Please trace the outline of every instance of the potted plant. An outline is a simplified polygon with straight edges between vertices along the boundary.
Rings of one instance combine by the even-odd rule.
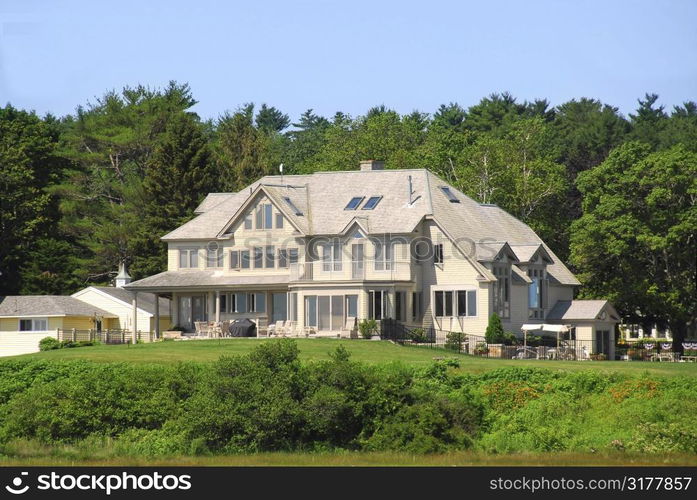
[[[489,353],[489,349],[488,345],[484,342],[481,342],[477,343],[474,349],[474,354],[477,355],[485,355]]]

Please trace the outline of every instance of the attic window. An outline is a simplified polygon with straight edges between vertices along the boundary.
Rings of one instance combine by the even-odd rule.
[[[373,196],[368,199],[368,200],[364,205],[361,210],[372,210],[377,206],[379,202],[382,198],[382,196]]]
[[[294,214],[298,216],[302,216],[303,214],[295,205],[289,197],[283,197],[284,200],[288,205],[294,213]]]
[[[344,210],[356,210],[365,197],[353,197],[346,206]]]
[[[460,201],[452,192],[449,187],[445,186],[441,186],[440,188],[452,204],[453,203],[460,203]]]

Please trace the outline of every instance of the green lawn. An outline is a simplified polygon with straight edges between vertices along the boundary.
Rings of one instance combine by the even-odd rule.
[[[0,457],[0,466],[221,466],[316,466],[320,467],[335,466],[417,466],[421,467],[438,466],[624,466],[697,466],[697,456],[677,453],[672,454],[604,453],[550,453],[490,454],[465,451],[442,454],[416,455],[407,453],[371,452],[304,453],[268,453],[208,456],[189,456],[165,458],[130,457],[111,457],[49,456]]]
[[[328,359],[328,354],[341,343],[350,351],[354,360],[369,363],[400,362],[418,366],[427,366],[437,357],[450,357],[460,359],[462,371],[477,373],[508,366],[530,366],[569,371],[593,369],[602,372],[619,372],[631,374],[674,375],[697,377],[697,363],[578,361],[550,361],[490,359],[459,354],[440,349],[400,346],[386,341],[342,340],[326,339],[297,339],[301,359],[307,360]],[[242,354],[248,352],[261,342],[274,341],[266,339],[235,339],[171,342],[131,345],[105,345],[57,350],[25,355],[17,358],[49,359],[54,360],[85,359],[97,362],[171,363],[183,361],[211,362],[216,360],[222,355]]]

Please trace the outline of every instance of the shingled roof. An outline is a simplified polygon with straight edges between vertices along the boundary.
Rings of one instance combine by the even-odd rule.
[[[460,244],[460,248],[464,253],[481,242],[506,242],[525,258],[542,244],[553,262],[546,267],[551,278],[560,284],[573,285],[581,284],[568,269],[530,227],[498,207],[478,203],[426,169],[317,172],[308,175],[266,176],[237,193],[212,193],[196,209],[198,216],[163,237],[165,241],[215,239],[221,236],[251,194],[266,193],[303,233],[308,236],[340,234],[356,217],[373,234],[396,233],[411,233],[425,217],[432,217],[452,239],[462,242],[472,242],[476,245]],[[374,210],[344,210],[348,201],[354,196],[383,196]],[[284,204],[283,197],[288,197],[303,215],[292,214]],[[448,187],[458,202],[452,202],[441,187]],[[480,257],[475,253],[469,256],[475,263]],[[412,194],[408,191],[410,177]]]
[[[614,309],[607,300],[573,300],[571,301],[557,301],[554,306],[547,315],[547,320],[593,320],[598,319],[600,314],[605,310],[610,318],[619,322],[619,317]]]
[[[0,297],[0,317],[35,316],[77,316],[88,317],[99,316],[112,318],[117,316],[104,310],[72,297],[68,296],[38,295],[26,295],[22,296],[10,296]]]

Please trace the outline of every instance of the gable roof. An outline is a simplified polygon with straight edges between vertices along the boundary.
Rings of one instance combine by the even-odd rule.
[[[225,201],[234,195],[234,193],[209,193],[196,208],[194,211],[195,214],[201,214],[211,210],[216,206]]]
[[[91,317],[98,316],[115,318],[117,316],[102,309],[91,305],[76,298],[68,296],[40,295],[26,295],[22,296],[10,296],[0,297],[0,316],[5,317],[34,316],[74,316]]]
[[[133,292],[121,287],[105,287],[93,286],[92,288],[110,296],[117,300],[130,305],[132,304]],[[151,293],[139,293],[137,297],[137,307],[142,310],[150,314],[155,314],[155,295]],[[170,300],[160,297],[159,302],[159,312],[161,316],[170,316]]]
[[[571,301],[558,301],[547,315],[547,320],[592,320],[599,319],[600,314],[605,310],[610,320],[619,321],[619,317],[617,313],[610,303],[606,300],[573,300]]]
[[[391,233],[401,234],[412,233],[423,219],[431,216],[464,253],[476,253],[467,256],[485,277],[489,275],[478,262],[477,243],[486,241],[507,243],[521,262],[531,250],[545,252],[551,261],[547,267],[551,281],[566,285],[579,285],[578,280],[529,226],[496,206],[479,204],[426,169],[316,172],[306,175],[266,176],[237,193],[224,194],[216,193],[206,199],[196,210],[206,210],[190,221],[164,236],[163,240],[204,240],[219,238],[235,216],[239,217],[241,208],[255,191],[262,190],[305,235],[341,235],[358,215],[362,220],[361,226],[373,235]],[[373,210],[362,210],[363,203],[355,210],[345,210],[348,201],[357,195],[367,198],[378,195],[383,197]],[[297,216],[289,211],[283,199],[286,195],[304,215]],[[447,185],[459,202],[452,203],[440,188]],[[411,176],[412,194],[408,191]]]

